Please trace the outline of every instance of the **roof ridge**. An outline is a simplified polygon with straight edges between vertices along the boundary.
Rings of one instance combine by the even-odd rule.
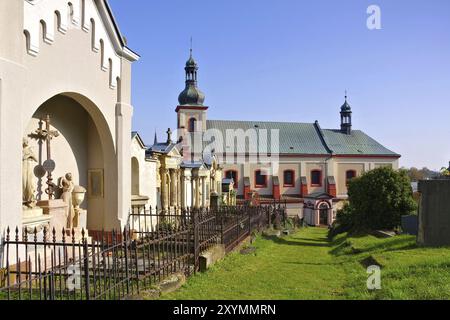
[[[214,121],[219,122],[230,122],[249,123],[271,123],[290,124],[303,124],[314,125],[314,123],[308,122],[295,122],[289,121],[291,122],[283,121],[279,121],[259,120],[236,120],[230,119],[232,120],[213,119],[208,119],[205,121],[210,122]]]
[[[334,154],[333,150],[329,147],[327,142],[326,139],[325,135],[324,135],[322,130],[320,126],[318,121],[316,120],[314,124],[314,125],[322,143],[323,143],[324,146],[331,155]]]

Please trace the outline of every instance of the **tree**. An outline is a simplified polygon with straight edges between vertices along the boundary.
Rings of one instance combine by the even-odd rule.
[[[348,202],[342,209],[338,211],[336,220],[328,235],[331,238],[340,233],[347,232],[355,232],[376,230],[383,229],[392,229],[400,225],[401,221],[401,216],[412,213],[416,210],[417,205],[413,198],[413,193],[410,180],[408,176],[407,170],[394,171],[392,168],[382,167],[365,173],[361,176],[350,181],[348,187]]]
[[[420,170],[414,167],[411,167],[408,172],[408,175],[412,182],[413,181],[418,181],[424,179],[424,171],[422,170]]]
[[[409,214],[416,210],[416,204],[414,200],[410,181],[405,170],[395,171],[391,168],[384,167],[372,170],[364,174],[360,177],[350,181],[348,189],[349,203],[354,214],[354,227],[372,230],[381,229],[392,229],[400,225],[401,221],[401,216]]]

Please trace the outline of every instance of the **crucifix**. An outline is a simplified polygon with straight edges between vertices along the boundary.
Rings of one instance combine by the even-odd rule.
[[[54,191],[55,185],[53,182],[52,173],[55,169],[55,162],[51,158],[51,140],[59,136],[59,132],[55,130],[51,130],[50,123],[50,115],[46,115],[45,119],[40,119],[39,128],[33,133],[29,135],[31,139],[36,139],[41,146],[43,142],[46,142],[47,160],[43,163],[42,167],[44,172],[47,172],[47,187],[45,191],[49,198],[49,200],[53,199],[54,195]],[[43,123],[45,123],[45,128],[43,128]]]

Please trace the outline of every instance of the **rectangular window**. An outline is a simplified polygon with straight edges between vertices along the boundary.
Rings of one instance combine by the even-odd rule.
[[[349,181],[354,178],[356,177],[356,171],[354,170],[349,170],[347,171],[346,172],[346,185],[348,185]]]
[[[255,170],[255,187],[258,188],[263,188],[267,187],[267,177],[261,170],[257,170],[256,172]]]
[[[284,176],[283,183],[285,187],[294,187],[295,185],[295,174],[293,170],[287,170],[285,171],[284,172]]]
[[[311,171],[311,186],[315,187],[319,187],[322,186],[322,171],[320,170],[315,170]]]
[[[238,172],[235,170],[229,170],[225,172],[225,177],[228,179],[233,179],[234,185],[234,189],[237,189],[238,187]]]

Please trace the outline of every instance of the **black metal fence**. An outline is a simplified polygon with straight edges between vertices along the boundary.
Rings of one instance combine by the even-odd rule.
[[[0,299],[17,300],[114,300],[123,298],[151,288],[173,274],[182,273],[188,276],[198,271],[200,254],[218,244],[223,244],[227,253],[254,232],[260,231],[270,226],[273,221],[278,221],[286,217],[285,207],[267,206],[265,207],[221,207],[216,209],[182,210],[167,212],[143,208],[133,208],[126,227],[122,232],[99,232],[89,235],[83,230],[41,231],[36,230],[30,235],[21,231],[7,229],[3,244],[5,267],[0,273]]]

